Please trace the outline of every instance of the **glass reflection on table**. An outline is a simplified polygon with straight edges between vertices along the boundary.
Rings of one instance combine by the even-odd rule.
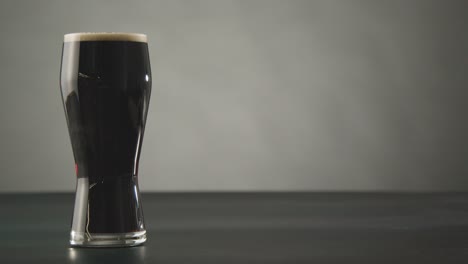
[[[81,264],[122,263],[129,263],[136,264],[145,263],[146,248],[143,244],[143,246],[132,247],[126,248],[69,248],[67,253],[68,263],[77,264]]]

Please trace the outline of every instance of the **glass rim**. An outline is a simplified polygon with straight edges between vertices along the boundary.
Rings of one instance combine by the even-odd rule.
[[[123,41],[142,42],[147,43],[147,37],[145,34],[137,33],[113,32],[80,32],[78,33],[69,33],[64,35],[64,42],[69,42],[92,41]]]

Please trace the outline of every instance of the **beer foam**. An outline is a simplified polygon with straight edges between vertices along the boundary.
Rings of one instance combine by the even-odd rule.
[[[68,42],[91,41],[123,41],[142,42],[147,43],[147,37],[145,34],[133,33],[108,32],[84,32],[82,33],[72,33],[64,35],[64,42]]]

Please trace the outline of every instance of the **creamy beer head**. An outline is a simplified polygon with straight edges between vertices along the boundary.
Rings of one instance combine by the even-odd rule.
[[[84,32],[82,33],[72,33],[64,35],[64,42],[90,41],[123,41],[142,42],[147,43],[147,37],[145,34],[133,33],[109,32]]]

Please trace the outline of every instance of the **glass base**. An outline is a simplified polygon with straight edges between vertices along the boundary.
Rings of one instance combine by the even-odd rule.
[[[146,232],[144,229],[143,231],[133,232],[128,233],[106,234],[97,234],[80,232],[76,232],[72,231],[70,235],[70,244],[75,247],[126,247],[137,246],[143,244],[146,240]]]

